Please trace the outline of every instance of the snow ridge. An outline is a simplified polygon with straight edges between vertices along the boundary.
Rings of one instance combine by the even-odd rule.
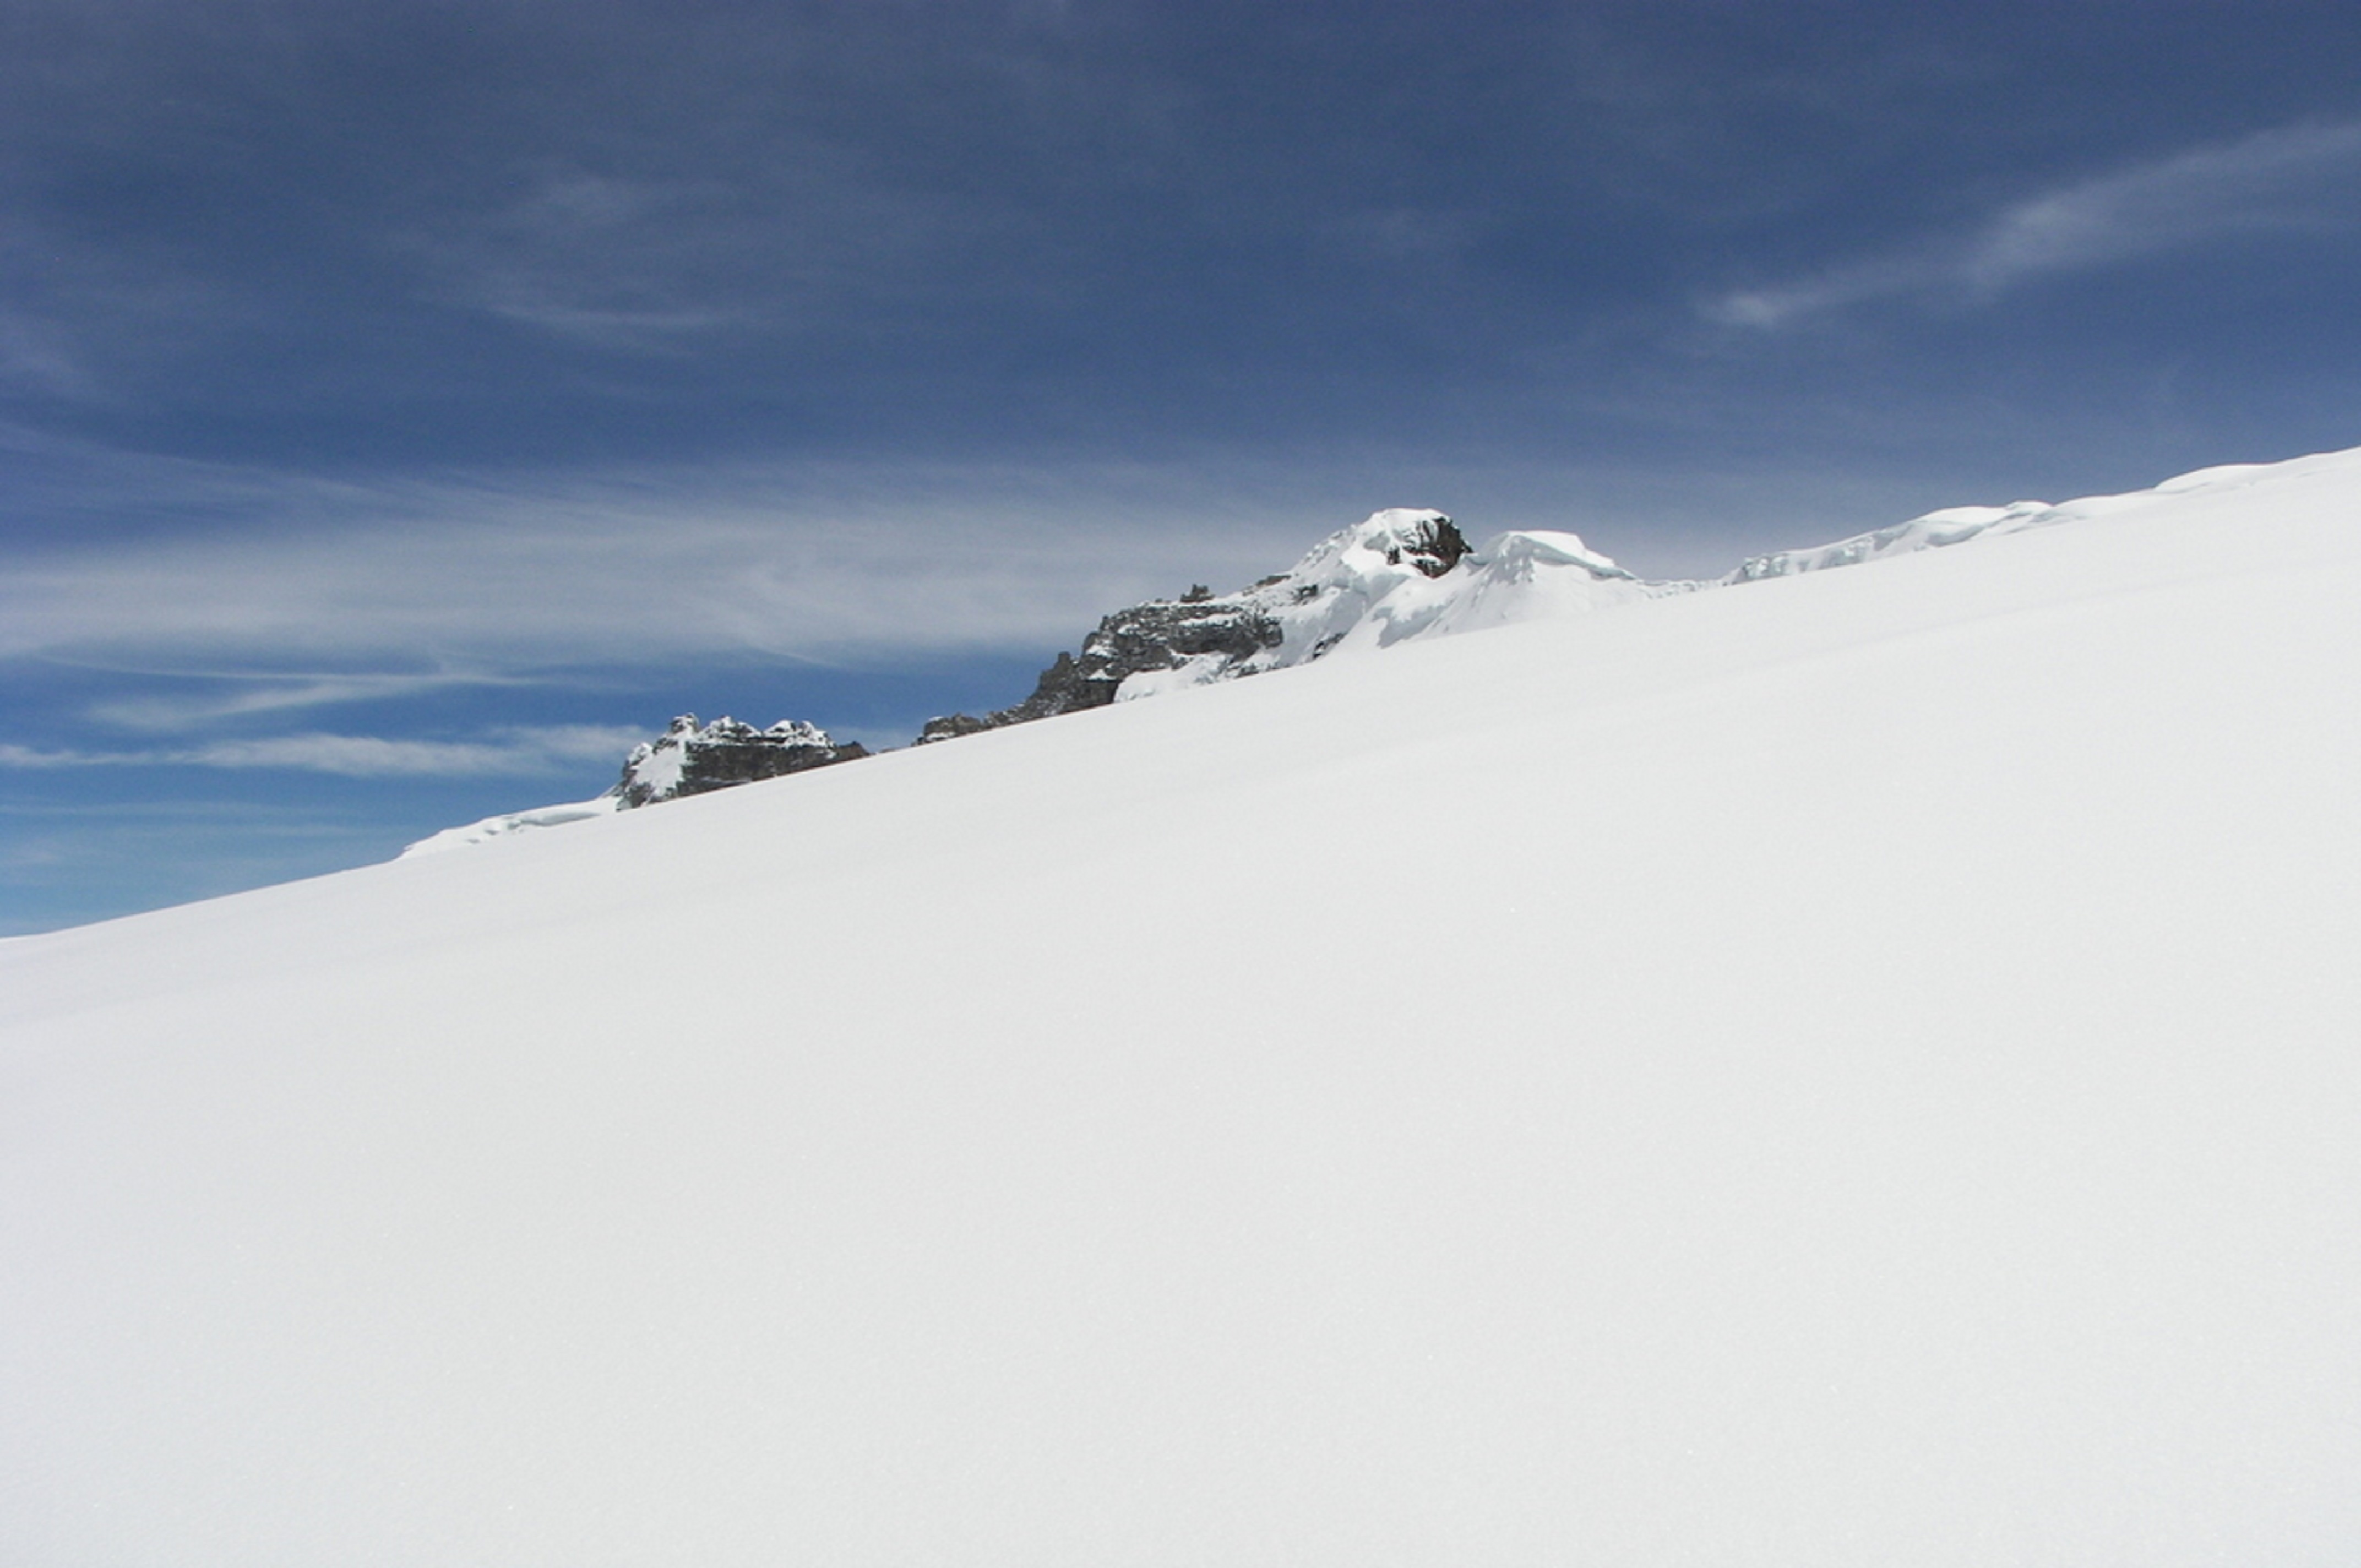
[[[1719,582],[1731,585],[1853,565],[1930,548],[1945,548],[1989,534],[2004,534],[2058,521],[2058,509],[2043,501],[2023,500],[2001,507],[1968,506],[1938,510],[1899,524],[1817,546],[1752,556]]]
[[[1948,508],[1827,543],[1754,555],[1715,581],[1642,579],[1567,531],[1508,530],[1474,547],[1447,513],[1426,508],[1386,508],[1322,541],[1288,569],[1227,595],[1197,587],[1177,598],[1145,601],[1105,616],[1075,653],[1060,653],[1023,702],[980,716],[954,714],[928,720],[917,745],[1435,637],[1880,561],[2136,509],[2161,498],[2252,486],[2351,458],[2348,453],[2271,464],[2219,466],[2187,473],[2146,490],[2053,504],[2040,500]],[[633,750],[614,789],[594,799],[501,816],[443,832],[408,847],[403,856],[430,853],[868,755],[858,744],[836,744],[816,725],[788,719],[762,731],[726,717],[708,726],[685,714],[661,737]]]

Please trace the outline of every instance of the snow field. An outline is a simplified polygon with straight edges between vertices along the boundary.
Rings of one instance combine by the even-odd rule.
[[[2361,984],[2355,963],[2361,784],[2361,462],[2342,454],[2129,499],[1971,546],[1450,639],[993,733],[501,842],[0,947],[0,1561],[42,1563],[939,1563],[2332,1564],[2361,1547]]]

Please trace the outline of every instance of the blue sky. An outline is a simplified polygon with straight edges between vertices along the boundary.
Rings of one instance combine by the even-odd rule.
[[[1564,527],[1650,575],[1715,573],[1749,551],[1830,538],[1943,505],[2134,488],[2182,470],[2361,442],[2361,11],[2347,5],[1661,5],[544,4],[8,3],[0,6],[0,932],[38,929],[383,858],[434,828],[603,788],[627,740],[681,710],[808,719],[876,745],[902,741],[932,712],[1010,701],[1106,608],[1200,581],[1235,587],[1379,505],[1441,506],[1469,528]]]

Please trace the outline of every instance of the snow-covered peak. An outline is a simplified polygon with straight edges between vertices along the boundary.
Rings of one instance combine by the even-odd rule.
[[[1287,579],[1297,586],[1290,601],[1273,609],[1286,633],[1270,668],[1341,652],[1388,647],[1403,641],[1569,613],[1685,589],[1686,585],[1647,584],[1587,546],[1574,532],[1517,530],[1499,534],[1478,548],[1465,550],[1443,570],[1433,570],[1433,557],[1379,555],[1379,566],[1350,549],[1315,574],[1312,556]]]
[[[1339,531],[1316,545],[1281,577],[1288,580],[1320,581],[1340,577],[1380,579],[1409,570],[1433,579],[1447,573],[1469,552],[1469,545],[1450,516],[1430,509],[1396,508],[1378,510],[1360,523]]]
[[[1585,609],[1690,587],[1645,584],[1567,532],[1512,531],[1474,548],[1449,515],[1431,509],[1385,509],[1319,542],[1291,567],[1232,594],[1217,596],[1201,588],[1175,599],[1148,601],[1105,617],[1077,654],[1060,656],[1027,701],[977,719],[961,716],[932,722],[924,739],[932,740],[1293,666],[1345,651],[1381,648],[1409,640]]]
[[[1687,587],[1647,584],[1587,546],[1573,532],[1514,530],[1472,548],[1448,515],[1424,509],[1388,509],[1323,541],[1289,570],[1231,597],[1235,603],[1270,620],[1278,636],[1257,653],[1226,664],[1138,673],[1123,680],[1117,699],[1298,664],[1339,652],[1386,647],[1407,641],[1581,610]]]

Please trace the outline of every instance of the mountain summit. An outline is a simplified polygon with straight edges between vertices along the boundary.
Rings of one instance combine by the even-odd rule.
[[[1025,702],[979,717],[959,714],[929,720],[919,739],[922,743],[1308,663],[1346,647],[1384,647],[1411,638],[1647,597],[1667,587],[1641,582],[1568,532],[1504,532],[1477,551],[1445,513],[1423,509],[1388,509],[1323,540],[1290,569],[1219,597],[1200,587],[1177,598],[1148,601],[1109,614],[1075,653],[1060,653]]]

